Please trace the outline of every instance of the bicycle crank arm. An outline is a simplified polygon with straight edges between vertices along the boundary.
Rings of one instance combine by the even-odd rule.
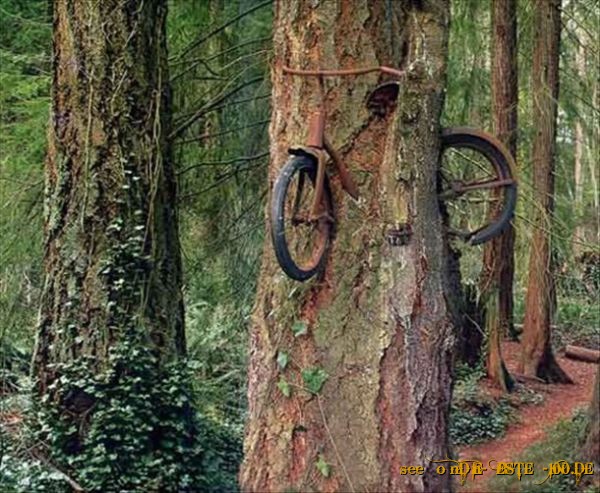
[[[439,194],[439,199],[446,200],[456,198],[469,191],[498,188],[510,186],[516,183],[514,179],[508,178],[507,179],[497,180],[490,180],[479,182],[462,183],[458,184],[452,184],[450,189]]]

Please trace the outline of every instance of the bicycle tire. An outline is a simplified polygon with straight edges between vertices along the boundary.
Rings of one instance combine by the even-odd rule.
[[[494,137],[482,131],[468,128],[459,127],[443,129],[441,137],[442,145],[442,153],[449,148],[466,148],[471,149],[483,155],[496,170],[499,179],[512,179],[513,183],[503,187],[505,191],[501,210],[494,221],[468,234],[466,241],[472,245],[477,245],[488,241],[500,235],[508,226],[514,215],[517,198],[517,187],[514,161],[510,153],[501,142]]]
[[[293,156],[282,169],[274,185],[271,203],[271,238],[278,263],[287,276],[298,281],[306,281],[320,271],[324,266],[329,249],[333,226],[330,221],[320,220],[319,227],[324,229],[319,234],[323,245],[317,245],[318,249],[311,264],[307,266],[297,264],[290,252],[285,233],[286,216],[285,205],[289,187],[296,173],[305,172],[314,186],[317,173],[317,162],[311,155]],[[323,195],[328,216],[333,217],[333,212],[331,192],[327,175],[325,175]]]

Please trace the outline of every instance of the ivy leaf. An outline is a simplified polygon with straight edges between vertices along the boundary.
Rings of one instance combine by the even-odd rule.
[[[328,377],[327,373],[322,369],[318,367],[313,367],[302,370],[302,378],[304,383],[307,388],[311,393],[318,394]]]
[[[315,465],[319,472],[326,478],[330,477],[331,470],[331,466],[324,459],[322,454],[319,454],[318,459],[318,460]]]
[[[277,363],[280,369],[283,370],[286,368],[289,360],[289,357],[287,353],[280,351],[278,353],[277,359]]]
[[[281,392],[285,397],[290,397],[291,393],[291,388],[289,384],[284,378],[280,378],[279,383],[278,381],[277,386]]]
[[[292,331],[294,335],[294,337],[298,337],[307,333],[307,323],[303,321],[296,321],[292,326]]]

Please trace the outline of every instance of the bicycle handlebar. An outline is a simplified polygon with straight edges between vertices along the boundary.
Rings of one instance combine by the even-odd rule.
[[[344,76],[361,75],[374,72],[379,72],[400,77],[404,76],[405,72],[400,70],[385,66],[371,67],[359,69],[322,70],[309,70],[293,69],[287,66],[283,66],[283,72],[287,74],[301,76]]]

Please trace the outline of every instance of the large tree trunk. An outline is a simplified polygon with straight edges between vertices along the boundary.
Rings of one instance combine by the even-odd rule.
[[[165,29],[166,1],[155,0],[143,2],[114,0],[69,2],[60,0],[54,1],[54,70],[52,107],[46,167],[45,238],[44,257],[46,277],[41,304],[38,337],[32,366],[38,393],[63,421],[78,428],[77,439],[68,446],[71,452],[85,446],[85,436],[101,404],[86,386],[108,370],[114,371],[103,384],[105,390],[123,384],[124,376],[140,370],[139,380],[129,392],[132,400],[144,385],[157,389],[159,370],[185,352],[180,257],[175,196],[175,181],[170,149],[166,137],[171,125]],[[149,360],[158,373],[147,374],[135,366]],[[114,442],[114,453],[124,460],[127,454]],[[158,403],[150,402],[151,413],[160,413]],[[135,465],[136,457],[129,456],[124,463]]]
[[[488,341],[487,374],[489,378],[506,391],[512,387],[512,380],[503,362],[501,351],[501,340],[504,335],[514,334],[513,313],[514,245],[515,233],[512,223],[502,235],[485,245],[482,272],[480,281],[485,317],[485,324]],[[516,157],[517,139],[518,86],[517,81],[517,23],[516,0],[493,0],[492,5],[492,114],[493,132],[506,146],[512,156]],[[493,206],[490,211],[490,217],[495,217],[497,212]]]
[[[535,210],[533,239],[529,263],[529,271],[522,345],[522,355],[520,371],[529,376],[536,376],[548,382],[572,382],[559,366],[553,354],[551,344],[551,322],[555,306],[555,267],[552,253],[551,234],[552,220],[554,209],[554,172],[555,166],[557,105],[559,85],[559,54],[561,25],[560,0],[536,0],[535,4],[533,68],[532,72],[533,82],[532,88],[533,100],[533,126],[536,130],[533,146],[533,181]]]
[[[449,476],[437,475],[428,459],[448,457],[447,426],[451,390],[452,328],[445,298],[445,246],[436,192],[436,176],[439,154],[439,118],[442,105],[447,53],[448,9],[447,1],[416,1],[373,2],[368,0],[313,2],[276,1],[274,33],[272,144],[269,177],[271,185],[287,158],[287,148],[306,139],[308,114],[316,100],[316,80],[286,77],[282,72],[283,63],[294,67],[351,68],[383,64],[406,67],[413,62],[412,75],[402,81],[397,110],[384,118],[371,118],[364,106],[366,95],[377,84],[377,75],[326,80],[330,139],[360,184],[361,200],[356,204],[341,192],[337,178],[333,179],[337,231],[323,276],[301,285],[285,277],[277,263],[269,241],[265,246],[251,333],[249,373],[249,408],[241,482],[243,491],[438,491],[450,489]],[[390,231],[408,224],[413,232],[405,246],[391,246]],[[424,476],[403,476],[398,473],[402,464],[425,465]],[[306,323],[306,334],[295,337],[291,329],[295,322]],[[277,365],[278,353],[290,355],[288,365]],[[328,376],[321,389],[314,383]],[[312,384],[314,393],[305,390]]]

